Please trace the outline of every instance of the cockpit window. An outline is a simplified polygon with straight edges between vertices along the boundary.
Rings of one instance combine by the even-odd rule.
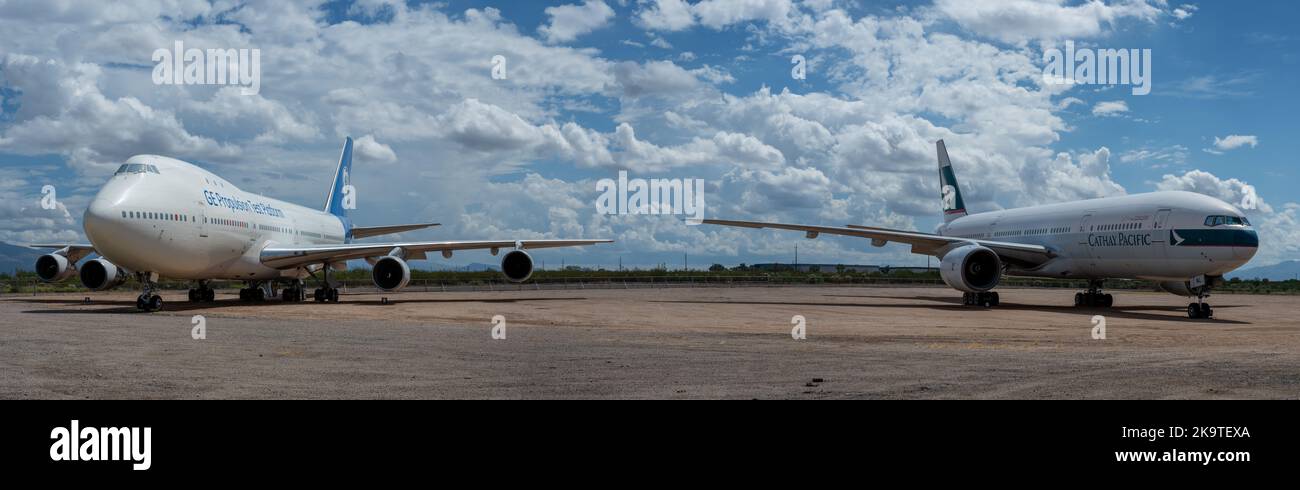
[[[1215,215],[1206,217],[1204,224],[1210,227],[1227,225],[1244,226],[1250,226],[1250,222],[1244,217],[1220,215]]]
[[[148,164],[128,164],[130,163],[121,165],[114,175],[144,173],[148,173],[161,174],[156,166]]]

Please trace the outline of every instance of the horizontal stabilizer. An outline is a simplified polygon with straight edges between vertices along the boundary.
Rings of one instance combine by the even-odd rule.
[[[357,239],[391,234],[439,226],[439,223],[421,223],[419,224],[409,224],[380,226],[360,227],[353,227],[351,231],[352,238]]]

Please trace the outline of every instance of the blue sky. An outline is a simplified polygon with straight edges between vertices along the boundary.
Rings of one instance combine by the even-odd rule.
[[[701,178],[708,182],[707,216],[827,224],[863,223],[929,231],[939,222],[932,141],[946,139],[973,211],[1165,189],[1193,190],[1237,203],[1249,184],[1264,204],[1249,213],[1266,242],[1254,265],[1300,258],[1294,136],[1297,3],[1021,0],[946,0],[905,2],[756,0],[544,2],[217,2],[55,3],[0,0],[0,230],[0,242],[82,241],[79,216],[96,189],[120,160],[137,153],[160,153],[202,164],[246,188],[314,207],[322,198],[343,135],[359,138],[355,179],[361,199],[353,220],[361,225],[436,220],[446,226],[405,236],[410,239],[533,237],[615,238],[617,246],[541,253],[540,260],[593,265],[676,265],[685,251],[695,264],[788,261],[797,242],[802,262],[925,264],[902,247],[873,248],[851,238],[804,240],[797,234],[684,226],[676,217],[596,216],[594,181],[627,170],[636,177]],[[151,53],[178,40],[199,48],[258,48],[263,54],[263,87],[257,96],[213,86],[157,86],[150,81]],[[1154,79],[1150,95],[1133,96],[1126,87],[1042,85],[1042,52],[1069,39],[1083,47],[1152,49]],[[39,209],[40,187],[56,184],[63,207],[52,212]],[[797,53],[809,59],[807,80],[792,80],[790,58]],[[490,58],[499,53],[507,58],[508,80],[490,78]],[[436,266],[492,261],[487,255],[464,254]]]

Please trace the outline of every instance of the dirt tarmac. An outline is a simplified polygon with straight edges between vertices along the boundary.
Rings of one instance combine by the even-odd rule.
[[[164,312],[136,313],[132,292],[77,295],[9,296],[0,299],[0,398],[980,398],[1300,398],[1300,298],[1293,296],[1214,295],[1216,320],[1186,319],[1186,299],[1159,293],[1117,291],[1114,309],[1073,308],[1071,290],[1002,289],[1002,305],[992,310],[960,306],[960,293],[940,288],[827,287],[751,287],[426,293],[387,294],[394,304],[382,304],[380,294],[345,294],[340,304],[239,303],[233,294],[220,294],[216,304],[188,304],[183,291],[165,294]],[[1093,340],[1094,315],[1105,316],[1106,339]],[[806,320],[805,340],[791,338],[796,314]],[[201,314],[207,338],[192,339],[195,316]],[[494,315],[504,318],[505,339],[493,339]]]

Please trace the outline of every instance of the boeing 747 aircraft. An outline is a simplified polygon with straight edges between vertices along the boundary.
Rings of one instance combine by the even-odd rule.
[[[707,219],[704,223],[751,228],[767,228],[803,231],[810,239],[824,233],[870,239],[873,246],[882,247],[888,242],[909,243],[912,252],[939,257],[941,278],[949,286],[964,293],[964,304],[991,307],[999,304],[999,294],[993,290],[1004,275],[1088,280],[1088,290],[1075,295],[1075,306],[1111,307],[1114,297],[1101,291],[1105,279],[1136,279],[1156,281],[1162,289],[1173,294],[1198,298],[1186,308],[1190,318],[1211,318],[1214,310],[1204,300],[1223,275],[1248,262],[1256,253],[1260,240],[1247,218],[1232,205],[1208,196],[1187,192],[1156,192],[973,214],[967,212],[944,142],[936,143],[945,223],[933,234],[854,225],[838,227]]]
[[[317,210],[244,192],[225,179],[184,161],[155,155],[138,155],[127,160],[93,199],[84,214],[84,228],[90,244],[30,245],[34,248],[58,249],[37,259],[35,269],[42,281],[62,281],[77,273],[84,287],[95,291],[116,288],[134,274],[143,287],[136,308],[151,312],[162,308],[157,285],[158,277],[196,281],[197,287],[189,291],[189,301],[213,301],[216,293],[208,286],[211,279],[242,280],[248,286],[240,291],[241,300],[254,301],[278,295],[285,301],[303,301],[306,297],[304,279],[315,276],[322,285],[313,292],[315,302],[337,302],[339,297],[330,277],[331,269],[345,269],[347,260],[364,259],[371,264],[374,284],[383,291],[396,291],[408,285],[411,276],[408,261],[425,259],[428,252],[439,252],[447,259],[457,250],[490,249],[493,255],[506,248],[501,264],[502,274],[512,282],[525,282],[533,272],[533,260],[525,250],[609,243],[613,240],[510,240],[356,243],[352,240],[432,227],[435,223],[364,227],[353,226],[347,215],[345,189],[349,189],[353,141],[347,137],[324,209]],[[94,252],[101,256],[78,266],[77,262]]]

